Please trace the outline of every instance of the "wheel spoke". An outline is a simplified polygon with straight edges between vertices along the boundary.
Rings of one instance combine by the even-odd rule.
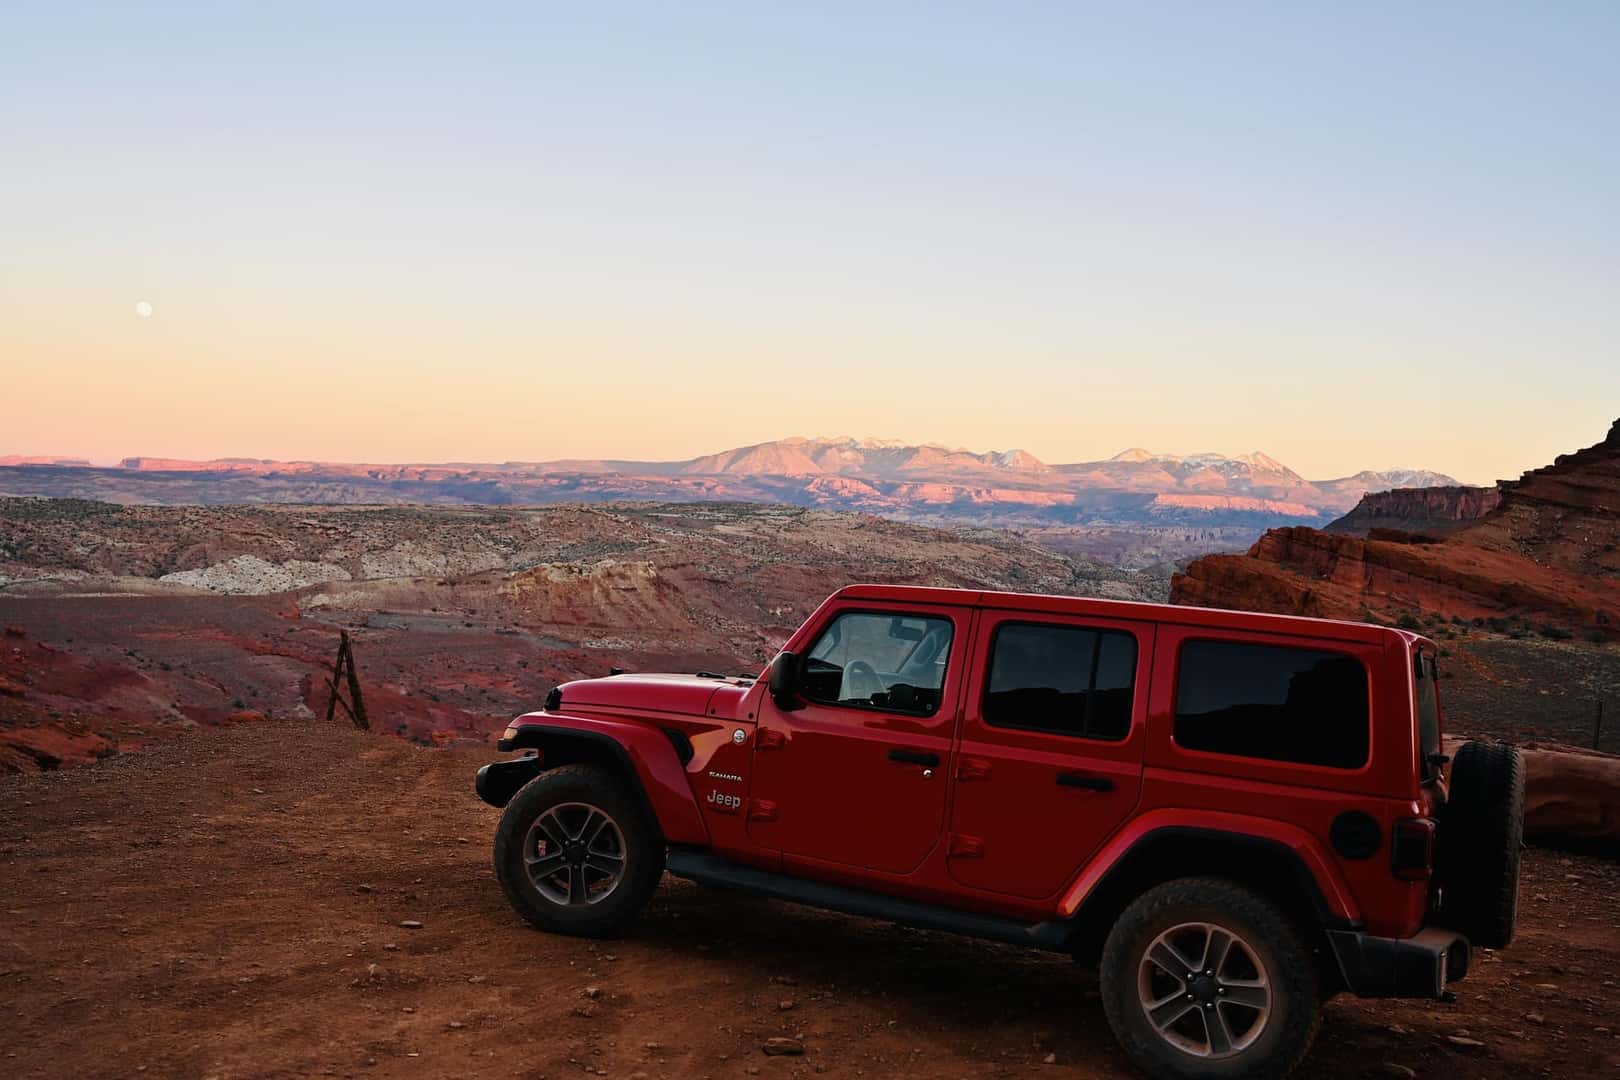
[[[608,831],[613,822],[607,815],[601,814],[592,826],[592,822],[587,822],[587,828],[582,833],[582,837],[587,847],[593,847],[606,833],[610,838],[613,834]]]
[[[592,852],[586,856],[585,865],[601,873],[611,876],[616,876],[621,872],[624,866],[623,856]]]
[[[1217,1056],[1228,1054],[1232,1051],[1233,1037],[1220,1008],[1206,1007],[1201,1012],[1204,1022],[1211,1054]]]
[[[569,838],[575,840],[581,840],[588,843],[595,838],[596,834],[607,821],[606,817],[592,807],[588,812],[583,822],[575,833]],[[591,840],[586,840],[588,835]]]
[[[1222,981],[1220,985],[1224,991],[1223,998],[1226,1003],[1257,1009],[1268,1008],[1270,997],[1269,989],[1264,983],[1248,981]]]
[[[556,852],[545,855],[526,859],[526,865],[529,875],[535,879],[547,877],[565,867],[567,862],[566,857],[562,852]]]
[[[570,838],[565,828],[556,815],[555,809],[546,811],[536,822],[537,827],[543,832],[550,843],[558,847],[563,846]]]
[[[1187,1013],[1198,1009],[1197,1001],[1188,1001],[1185,994],[1176,994],[1164,1000],[1158,1005],[1148,1011],[1149,1021],[1157,1028],[1162,1030],[1173,1025],[1184,1017]]]
[[[1191,974],[1191,965],[1181,956],[1179,952],[1163,940],[1154,943],[1147,956],[1150,961],[1168,974],[1184,983],[1188,980]]]
[[[1217,927],[1210,927],[1200,970],[1218,975],[1224,967],[1234,939],[1231,934]]]
[[[570,866],[568,873],[568,904],[573,905],[586,904],[588,897],[587,885],[583,866]]]

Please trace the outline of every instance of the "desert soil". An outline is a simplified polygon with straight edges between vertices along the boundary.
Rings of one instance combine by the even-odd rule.
[[[600,1076],[1121,1076],[1127,1071],[1103,1020],[1092,976],[1060,958],[712,891],[669,879],[630,936],[608,943],[544,936],[512,915],[492,878],[488,848],[498,813],[472,797],[471,773],[490,753],[461,747],[433,749],[309,721],[272,721],[192,733],[81,769],[0,779],[0,1075],[15,1077]],[[1325,1078],[1395,1075],[1394,1064],[1428,1077],[1604,1076],[1620,1072],[1620,864],[1533,850],[1528,854],[1520,938],[1509,951],[1484,955],[1454,1003],[1331,1001],[1318,1042],[1300,1075]],[[767,1057],[760,1047],[773,1035],[802,1038],[803,1057]]]

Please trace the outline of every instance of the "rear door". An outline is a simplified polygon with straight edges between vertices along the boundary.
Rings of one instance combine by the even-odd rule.
[[[1029,899],[1046,898],[1061,889],[1103,840],[1126,820],[1139,798],[1144,756],[1148,677],[1155,627],[1149,623],[988,610],[982,612],[965,704],[949,841],[951,877],[967,886]]]
[[[970,635],[972,608],[931,609],[860,603],[828,612],[804,653],[801,702],[784,711],[766,694],[760,704],[747,824],[749,836],[757,844],[795,856],[897,875],[914,869],[939,842],[944,823],[949,758]]]

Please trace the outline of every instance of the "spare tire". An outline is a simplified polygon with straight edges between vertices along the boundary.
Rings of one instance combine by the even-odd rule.
[[[1516,917],[1525,788],[1523,757],[1517,749],[1506,744],[1470,741],[1460,746],[1450,766],[1448,798],[1438,816],[1437,872],[1441,889],[1440,921],[1466,936],[1475,947],[1504,948],[1512,939]]]

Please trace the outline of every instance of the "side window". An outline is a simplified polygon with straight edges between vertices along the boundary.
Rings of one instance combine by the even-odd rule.
[[[953,635],[953,622],[944,618],[858,612],[841,613],[821,634],[806,655],[801,688],[805,697],[819,703],[878,709],[928,716],[938,709]]]
[[[1123,739],[1129,732],[1133,704],[1137,648],[1133,634],[1053,624],[1006,623],[998,627],[993,640],[983,714],[987,725],[1109,740]]]
[[[1187,641],[1180,650],[1173,739],[1183,747],[1238,756],[1347,769],[1360,767],[1368,761],[1370,724],[1368,678],[1364,665],[1351,655],[1323,650],[1231,641]]]

